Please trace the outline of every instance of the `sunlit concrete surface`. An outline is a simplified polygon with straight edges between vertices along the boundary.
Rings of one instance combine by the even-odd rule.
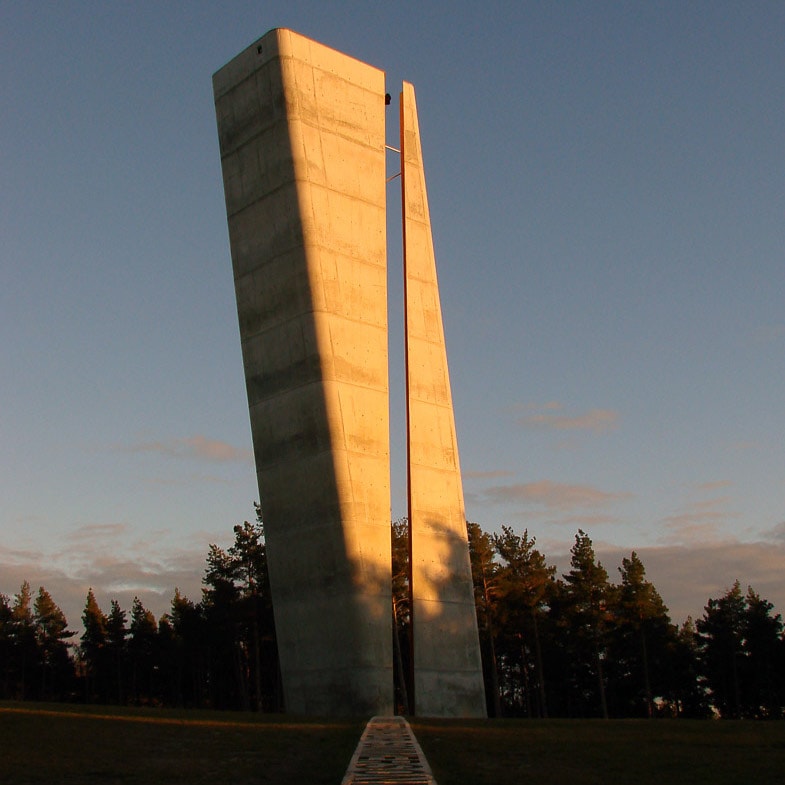
[[[368,723],[362,735],[341,785],[437,785],[428,762],[407,721],[401,717],[373,717]]]
[[[214,89],[235,287],[260,498],[262,504],[286,710],[312,714],[390,714],[392,709],[391,557],[385,171],[385,88],[383,72],[292,32],[278,28],[265,35],[214,75]],[[484,716],[484,698],[456,438],[413,87],[403,83],[401,133],[406,298],[407,392],[412,542],[415,710],[423,716]]]
[[[485,700],[458,451],[425,180],[414,89],[404,81],[400,107],[404,237],[405,297],[407,357],[407,401],[409,440],[409,478],[413,603],[414,675],[415,713],[420,716],[486,716]]]
[[[213,80],[234,277],[257,474],[264,521],[286,709],[292,713],[382,715],[392,711],[391,577],[387,331],[384,88],[383,72],[285,29],[271,31],[216,73]]]

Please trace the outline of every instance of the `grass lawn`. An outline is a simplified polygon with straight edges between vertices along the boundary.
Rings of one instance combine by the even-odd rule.
[[[410,722],[440,785],[500,785],[528,783],[539,785],[722,785],[766,785],[785,782],[785,722],[657,720],[604,721],[536,720],[444,721],[417,719]]]
[[[0,702],[0,781],[3,785],[119,783],[132,785],[281,783],[287,785],[339,785],[366,721],[361,719],[347,721],[217,712],[131,709]],[[651,721],[442,721],[417,719],[410,722],[440,785],[502,785],[532,782],[538,785],[650,785],[725,785],[782,783],[785,779],[785,722]]]
[[[112,707],[86,707],[0,702],[0,782],[4,785],[77,785],[116,783],[124,785],[162,785],[179,784],[242,785],[253,783],[339,785],[365,724],[363,720],[346,721],[302,719],[285,716],[193,711],[127,709]]]

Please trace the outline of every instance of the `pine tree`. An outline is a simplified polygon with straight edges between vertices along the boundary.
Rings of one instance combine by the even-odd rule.
[[[702,719],[711,715],[706,690],[700,675],[701,668],[700,661],[699,641],[695,624],[689,616],[678,630],[672,647],[670,679],[671,691],[669,697],[675,708],[676,715],[680,717]]]
[[[234,567],[234,579],[239,589],[238,608],[242,637],[252,684],[252,708],[257,711],[263,710],[265,703],[272,704],[269,696],[276,691],[277,675],[277,647],[261,511],[257,504],[257,522],[253,524],[247,521],[233,527],[235,540],[228,553]]]
[[[261,509],[256,505],[257,521],[254,525],[248,522],[233,527],[235,538],[233,545],[226,551],[214,544],[209,546],[201,607],[206,627],[212,705],[219,707],[236,707],[244,709],[280,708],[281,695],[273,609],[269,581]]]
[[[177,705],[201,707],[205,706],[207,701],[208,667],[208,659],[206,622],[201,605],[193,603],[176,588],[171,605],[170,619],[173,630],[176,661],[175,701]]]
[[[608,719],[608,710],[604,664],[607,654],[607,632],[612,619],[609,611],[613,598],[607,572],[600,562],[596,560],[592,542],[586,533],[579,529],[575,537],[575,542],[571,552],[571,570],[564,576],[568,606],[570,638],[575,665],[575,688],[587,698],[591,695],[591,681],[595,684],[602,717]]]
[[[163,704],[171,706],[180,704],[179,683],[178,643],[172,619],[169,614],[165,613],[159,618],[157,636],[157,660],[156,667],[159,689],[158,696]]]
[[[35,632],[35,625],[32,606],[32,596],[29,583],[25,580],[22,584],[19,591],[14,597],[14,601],[11,608],[11,625],[12,657],[16,667],[17,697],[23,701],[31,696],[31,679],[39,667],[39,654]]]
[[[487,707],[490,717],[501,717],[502,713],[496,644],[497,628],[497,577],[499,566],[495,561],[495,550],[493,537],[482,530],[478,523],[467,522],[468,540],[482,657]]]
[[[545,600],[554,577],[555,567],[549,566],[541,552],[537,550],[535,537],[530,538],[527,529],[520,537],[508,526],[502,526],[502,533],[493,535],[494,546],[503,563],[496,574],[496,589],[499,599],[500,619],[508,639],[508,656],[515,660],[514,653],[519,655],[521,680],[520,690],[523,696],[527,716],[548,717],[545,678],[539,627],[544,616]],[[537,711],[532,710],[530,695],[535,692]],[[510,638],[515,641],[514,648],[510,646]],[[535,690],[531,689],[531,680],[535,682]]]
[[[48,592],[40,586],[34,604],[34,614],[35,632],[42,663],[41,676],[41,699],[62,698],[69,687],[73,674],[73,668],[68,651],[68,640],[76,634],[68,629],[66,617]]]
[[[710,599],[704,609],[704,615],[696,624],[701,655],[702,672],[711,694],[713,703],[722,717],[740,718],[742,714],[741,687],[741,661],[744,656],[743,648],[745,601],[738,579],[731,588],[719,599]]]
[[[128,650],[131,680],[131,699],[135,704],[154,703],[157,697],[154,676],[157,656],[157,638],[158,628],[155,618],[151,612],[145,608],[140,599],[135,596],[133,601],[129,631]]]
[[[8,596],[0,593],[0,670],[0,697],[7,700],[12,694],[12,680],[13,670],[12,666],[13,654],[12,619],[12,610]]]
[[[772,614],[773,604],[762,597],[749,586],[745,599],[745,608],[742,627],[744,658],[743,679],[743,709],[746,716],[762,718],[779,718],[782,714],[785,698],[782,687],[783,681],[781,655],[783,644],[783,626],[780,614]]]
[[[127,615],[117,600],[112,599],[106,625],[106,655],[108,663],[112,670],[112,679],[114,686],[112,693],[117,703],[123,703],[125,696],[125,671],[127,651],[126,640],[128,635],[127,622]]]
[[[670,652],[669,646],[676,633],[670,622],[667,609],[653,584],[646,579],[644,565],[634,550],[629,558],[623,558],[620,570],[622,581],[618,591],[614,629],[614,660],[620,688],[626,693],[624,713],[639,714],[635,704],[642,702],[646,716],[652,717],[654,712],[654,694],[652,688],[653,681],[657,681],[658,694],[664,693],[663,675],[667,667],[666,661]]]
[[[210,697],[211,705],[216,708],[231,708],[250,709],[248,690],[246,651],[243,646],[240,608],[240,590],[236,582],[237,566],[231,555],[215,544],[211,544],[208,550],[206,571],[202,581],[204,585],[202,606],[207,630]]]
[[[107,618],[98,605],[91,587],[88,592],[82,618],[84,632],[81,638],[80,651],[85,670],[85,685],[86,697],[88,701],[96,699],[106,700],[108,679],[106,658],[105,654],[107,630]]]

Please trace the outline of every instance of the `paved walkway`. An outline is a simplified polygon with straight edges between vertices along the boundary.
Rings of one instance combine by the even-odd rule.
[[[368,723],[362,735],[341,785],[436,785],[428,763],[407,721],[402,717],[373,717]]]

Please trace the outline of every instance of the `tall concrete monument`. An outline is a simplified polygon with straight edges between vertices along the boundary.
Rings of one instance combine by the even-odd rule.
[[[264,516],[271,586],[286,707],[289,712],[326,715],[389,714],[393,708],[386,218],[385,73],[288,30],[275,28],[213,75],[229,234],[258,483]],[[401,96],[401,152],[406,302],[408,459],[412,569],[415,713],[425,716],[484,716],[485,707],[456,438],[413,88],[405,82]]]

